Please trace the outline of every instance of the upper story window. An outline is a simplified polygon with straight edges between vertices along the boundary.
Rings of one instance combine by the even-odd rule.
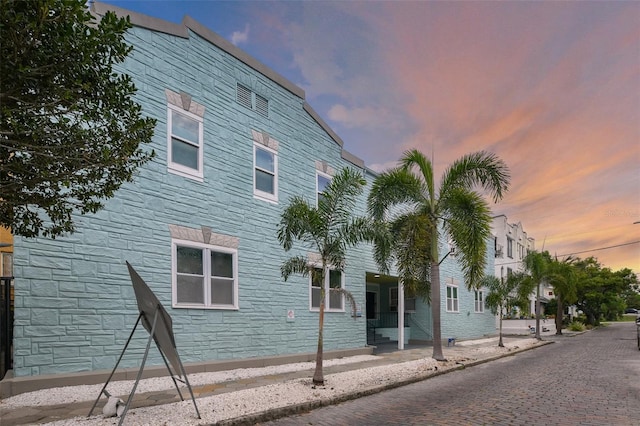
[[[173,225],[169,225],[172,241],[172,307],[177,308],[227,309],[238,309],[238,248],[239,240],[235,237],[214,233],[207,227],[196,229]]]
[[[269,201],[278,202],[278,157],[277,153],[278,147],[278,142],[271,138],[267,133],[252,131],[254,143],[254,196]]]
[[[316,176],[317,190],[316,188],[317,197],[316,201],[318,205],[320,203],[319,202],[323,196],[323,194],[326,189],[330,183],[331,181],[331,177],[327,175],[320,172],[317,172]]]
[[[453,285],[446,285],[446,312],[459,312],[458,286]]]
[[[167,113],[167,153],[168,169],[173,173],[203,181],[203,127],[204,107],[192,101],[190,96],[184,93],[178,94],[167,89],[166,92],[168,104]]]
[[[316,161],[316,207],[319,203],[319,201],[322,197],[325,190],[326,190],[332,179],[332,177],[335,173],[335,170],[331,167],[324,161]]]
[[[474,308],[476,313],[483,313],[484,311],[484,292],[481,290],[474,290]]]
[[[247,108],[255,111],[259,114],[265,117],[269,117],[269,103],[267,99],[253,92],[248,88],[238,83],[237,86],[237,102],[241,105]]]
[[[509,258],[513,258],[513,239],[507,237],[507,255]]]
[[[344,288],[344,274],[338,270],[329,270],[329,278],[323,284],[320,276],[321,268],[315,268],[315,272],[310,278],[310,310],[319,310],[321,299],[321,290],[323,286],[325,289],[325,311],[344,312],[344,295],[332,289],[337,289]]]

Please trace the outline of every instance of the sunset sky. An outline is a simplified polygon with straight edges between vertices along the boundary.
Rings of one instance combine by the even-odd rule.
[[[536,247],[558,255],[578,253],[578,257],[596,256],[601,263],[615,270],[627,267],[640,274],[640,222],[640,189],[640,2],[563,2],[291,1],[242,2],[196,1],[108,1],[114,5],[178,23],[186,13],[306,90],[306,99],[344,141],[346,149],[364,160],[376,172],[394,166],[404,151],[414,147],[435,158],[437,177],[452,160],[473,151],[489,150],[501,157],[511,169],[512,181],[507,197],[492,207],[495,214],[505,214],[510,222],[521,222],[526,232],[536,240]]]

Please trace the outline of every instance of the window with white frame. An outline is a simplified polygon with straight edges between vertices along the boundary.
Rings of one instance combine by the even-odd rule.
[[[317,184],[316,189],[317,197],[316,201],[318,205],[321,199],[322,199],[324,191],[326,190],[332,179],[330,175],[317,171],[316,176],[317,177],[316,182]]]
[[[321,268],[315,268],[314,272],[310,278],[310,286],[311,310],[319,310],[321,299],[321,291],[323,286],[325,289],[325,311],[329,311],[344,312],[344,296],[341,292],[332,291],[332,289],[339,289],[344,288],[344,274],[338,270],[329,270],[329,277],[328,282],[322,283],[321,278]]]
[[[459,312],[458,287],[453,285],[447,285],[446,290],[446,312]]]
[[[474,301],[475,312],[478,313],[483,313],[484,311],[484,292],[481,290],[474,290]]]
[[[276,151],[259,143],[254,143],[254,196],[271,201],[277,201],[278,197],[278,157]]]
[[[173,307],[180,308],[238,309],[237,249],[211,245],[189,241],[173,240],[172,245],[172,285]]]
[[[389,308],[390,312],[398,312],[398,302],[399,298],[398,294],[398,287],[390,287],[389,290]],[[405,296],[404,303],[404,308],[405,312],[415,312],[416,306],[416,298],[406,298]]]
[[[168,132],[168,167],[170,171],[185,176],[202,180],[203,176],[203,118],[197,115],[168,103],[167,134]]]

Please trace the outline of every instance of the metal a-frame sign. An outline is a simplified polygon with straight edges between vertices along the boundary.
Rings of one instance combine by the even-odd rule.
[[[149,287],[128,262],[126,262],[133,285],[139,311],[138,318],[134,327],[115,366],[93,405],[88,415],[91,416],[101,396],[104,395],[108,398],[110,396],[106,389],[116,370],[131,340],[136,329],[141,321],[143,326],[149,332],[149,337],[139,371],[120,418],[119,424],[121,426],[133,399],[134,393],[141,378],[152,340],[155,342],[175,386],[182,401],[185,401],[179,388],[177,382],[185,383],[190,393],[198,419],[201,419],[192,389],[189,383],[185,370],[178,354],[172,328],[172,319]]]

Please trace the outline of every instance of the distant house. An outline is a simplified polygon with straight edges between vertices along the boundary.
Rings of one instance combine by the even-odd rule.
[[[506,279],[511,273],[525,272],[525,266],[523,260],[528,252],[535,250],[535,239],[529,236],[525,231],[521,222],[513,223],[509,223],[505,215],[498,215],[493,218],[492,228],[492,232],[494,236],[495,258],[494,266],[495,270],[494,275],[500,279]],[[545,304],[554,296],[552,287],[543,283],[540,287],[540,291],[541,301]],[[534,292],[530,297],[530,312],[535,313],[536,294]]]
[[[13,358],[14,374],[20,379],[79,374],[112,369],[139,315],[125,262],[131,263],[169,311],[182,363],[201,368],[214,361],[270,358],[272,363],[283,356],[316,352],[319,287],[308,278],[294,276],[284,283],[279,267],[288,256],[279,245],[275,233],[282,212],[291,196],[301,195],[313,202],[336,171],[347,166],[361,171],[370,185],[376,175],[361,160],[344,149],[343,142],[306,101],[304,91],[188,16],[178,25],[99,3],[92,4],[99,16],[109,9],[130,17],[134,26],[127,35],[135,49],[120,71],[130,74],[139,90],[136,97],[145,114],[158,120],[152,145],[157,157],[141,168],[133,183],[124,185],[98,214],[76,217],[77,233],[61,238],[15,239],[15,333]],[[430,308],[420,300],[401,300],[397,277],[380,275],[367,244],[349,251],[345,272],[332,274],[330,285],[349,289],[359,302],[355,319],[343,298],[327,296],[324,348],[335,356],[370,352],[375,339],[397,340],[404,330],[405,341],[429,342],[432,337]],[[467,292],[454,256],[442,263],[442,336],[463,339],[495,333],[493,316],[484,309],[484,291]],[[135,337],[120,366],[138,366],[147,335],[141,333]],[[366,215],[366,193],[358,203],[356,214]],[[152,350],[148,364],[162,365],[162,359]],[[493,253],[490,249],[489,270],[493,270]],[[398,332],[403,319],[406,328]]]

